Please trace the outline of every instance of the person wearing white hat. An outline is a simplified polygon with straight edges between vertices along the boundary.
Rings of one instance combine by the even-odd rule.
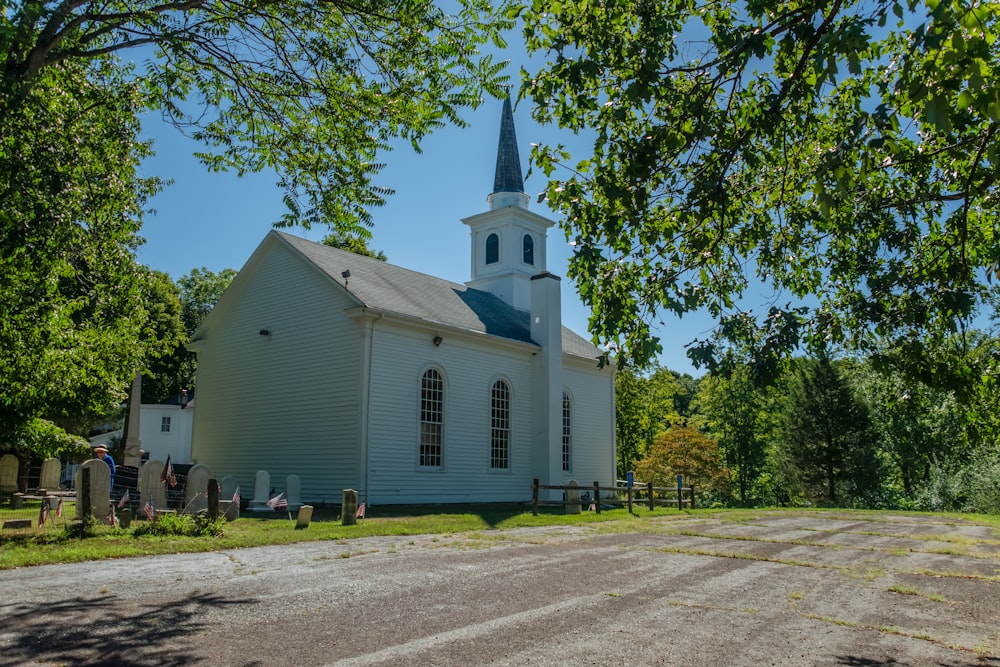
[[[105,445],[101,444],[94,448],[94,452],[97,457],[105,462],[110,467],[110,485],[112,489],[114,485],[114,479],[116,471],[116,466],[112,458],[108,452],[108,449]]]

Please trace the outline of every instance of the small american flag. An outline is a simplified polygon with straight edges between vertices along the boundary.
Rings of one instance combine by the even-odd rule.
[[[44,526],[48,517],[49,511],[49,503],[47,498],[43,498],[42,505],[40,511],[38,523],[39,527]]]
[[[114,505],[111,505],[110,512],[108,518],[108,524],[114,527],[118,527],[118,522]]]
[[[148,500],[143,509],[143,513],[148,520],[153,520],[155,515],[155,511],[151,500]]]
[[[130,498],[129,490],[127,488],[125,492],[122,496],[117,505],[118,508],[123,508],[128,502]]]
[[[232,499],[233,504],[238,506],[241,500],[239,487],[237,486],[234,492]]]
[[[63,500],[59,498],[57,505],[56,510],[56,514],[57,518],[62,516],[63,506]]]
[[[356,514],[356,518],[365,519],[366,503],[362,503],[357,507]]]
[[[170,487],[175,487],[177,483],[175,474],[173,470],[169,453],[168,455],[166,463],[160,477],[161,482],[169,483]]]
[[[284,492],[266,501],[267,505],[273,509],[279,509],[286,508],[288,504],[286,499],[284,497]]]

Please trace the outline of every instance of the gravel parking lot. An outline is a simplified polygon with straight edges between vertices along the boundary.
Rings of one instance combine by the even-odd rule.
[[[642,532],[628,532],[623,523],[411,538],[375,538],[31,568],[0,572],[0,665],[105,664],[140,665],[722,665],[1000,665],[1000,538],[994,530],[959,520],[897,514],[781,511],[718,517],[669,517],[641,522]]]

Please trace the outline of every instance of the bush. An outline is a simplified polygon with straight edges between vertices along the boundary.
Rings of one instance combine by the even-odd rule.
[[[133,530],[133,535],[137,537],[148,536],[178,536],[201,537],[214,537],[223,535],[225,523],[224,516],[213,520],[205,513],[199,513],[193,516],[181,514],[164,514],[153,521],[138,524]]]

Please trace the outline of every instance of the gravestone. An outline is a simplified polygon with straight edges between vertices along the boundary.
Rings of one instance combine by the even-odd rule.
[[[582,510],[580,490],[578,488],[566,489],[566,514],[580,514]],[[577,480],[570,480],[567,485],[575,488],[579,486]]]
[[[76,489],[76,518],[82,519],[85,509],[89,506],[91,515],[99,522],[104,522],[110,513],[110,469],[104,461],[96,458],[85,461],[77,472]],[[80,482],[81,475],[83,470],[89,470],[90,482],[89,498],[83,498],[84,491]]]
[[[145,506],[147,502],[151,502],[154,510],[163,510],[167,509],[165,484],[159,479],[164,467],[164,462],[157,460],[151,460],[141,467],[139,476],[140,508]]]
[[[234,499],[239,488],[235,478],[231,476],[225,476],[220,483],[220,513],[224,515],[227,521],[233,521],[239,518],[239,499]]]
[[[0,458],[0,493],[5,494],[12,494],[18,492],[18,486],[17,482],[19,467],[19,461],[17,457],[11,454],[6,454]]]
[[[57,491],[60,487],[60,478],[61,464],[59,458],[49,458],[42,462],[40,475],[38,484],[38,488],[50,491]]]
[[[255,512],[272,512],[273,510],[267,503],[270,498],[270,476],[267,471],[261,470],[256,473],[254,486],[253,499],[250,504],[248,510]]]
[[[285,497],[288,504],[287,508],[290,513],[296,511],[302,506],[301,497],[301,482],[298,475],[289,475],[286,479],[286,492]]]
[[[342,493],[342,512],[341,521],[342,525],[355,525],[357,521],[357,511],[358,491],[351,489],[345,489]]]
[[[213,476],[208,466],[200,464],[195,464],[188,472],[185,489],[184,504],[184,512],[191,514],[207,509],[208,505],[207,496],[208,480]]]
[[[308,528],[313,511],[313,506],[308,505],[304,505],[299,508],[295,528],[297,530]]]

